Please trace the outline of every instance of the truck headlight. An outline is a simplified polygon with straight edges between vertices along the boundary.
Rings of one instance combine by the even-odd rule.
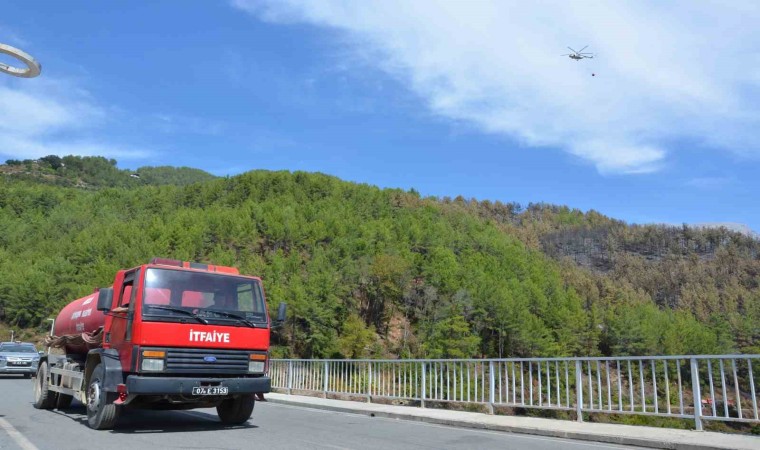
[[[164,371],[164,360],[160,359],[143,359],[141,367],[142,371]]]
[[[266,370],[266,366],[267,354],[251,354],[249,364],[249,370],[248,368],[249,373],[264,373]]]
[[[144,350],[142,354],[141,371],[163,371],[165,367],[164,359],[165,355],[165,351]]]
[[[265,368],[265,362],[263,361],[250,361],[249,364],[249,372],[252,373],[263,373]]]

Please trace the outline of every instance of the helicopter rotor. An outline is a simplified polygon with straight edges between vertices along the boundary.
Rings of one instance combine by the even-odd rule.
[[[577,51],[570,47],[566,47],[573,53],[567,54],[563,54],[559,56],[568,56],[574,59],[578,60],[587,59],[591,59],[595,57],[595,54],[587,52],[582,51],[589,47],[587,45],[580,49],[582,50]]]

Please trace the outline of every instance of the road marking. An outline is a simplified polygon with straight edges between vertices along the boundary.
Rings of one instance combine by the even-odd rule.
[[[33,444],[22,434],[17,430],[4,418],[0,417],[0,427],[4,429],[9,436],[24,450],[38,450],[38,448]]]

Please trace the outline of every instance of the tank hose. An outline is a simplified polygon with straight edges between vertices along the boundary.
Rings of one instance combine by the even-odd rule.
[[[103,327],[100,327],[92,332],[83,332],[80,334],[74,334],[58,336],[45,336],[45,345],[49,347],[58,348],[62,348],[68,345],[78,346],[83,344],[89,347],[98,347],[102,344],[103,332]]]

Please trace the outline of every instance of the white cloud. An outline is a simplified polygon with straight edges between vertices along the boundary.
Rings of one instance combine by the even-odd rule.
[[[0,84],[0,154],[15,159],[36,158],[52,154],[61,155],[102,156],[126,159],[144,158],[150,155],[149,151],[111,143],[97,136],[97,131],[107,123],[109,111],[98,104],[88,93],[72,83],[42,78],[13,80],[9,81],[6,75]]]
[[[684,139],[747,156],[760,157],[760,34],[756,31],[760,18],[760,3],[751,1],[717,2],[616,2],[426,1],[385,0],[377,1],[234,0],[233,5],[269,22],[306,23],[341,31],[353,56],[349,64],[374,64],[405,83],[425,100],[433,112],[442,116],[473,123],[485,131],[510,136],[532,147],[559,147],[596,165],[599,171],[611,173],[654,172],[664,165],[673,142]],[[560,56],[568,45],[577,49],[587,44],[597,58],[578,62]]]
[[[48,155],[57,155],[102,156],[123,159],[140,159],[154,156],[152,152],[142,149],[122,147],[92,140],[67,140],[63,141],[57,140],[33,139],[10,135],[0,135],[0,154],[4,154],[13,159],[34,159]]]
[[[88,96],[78,92],[67,84],[44,81],[40,82],[36,80],[21,80],[13,87],[0,85],[0,131],[5,133],[29,135],[38,134],[73,128],[82,128],[101,121],[105,115],[104,111],[92,103]],[[23,87],[21,82],[31,84]]]

